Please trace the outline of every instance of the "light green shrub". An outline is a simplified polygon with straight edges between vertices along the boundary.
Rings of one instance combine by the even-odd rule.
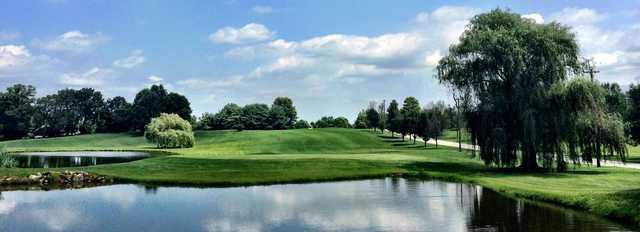
[[[162,113],[159,117],[153,118],[149,124],[145,128],[145,136],[147,140],[156,144],[160,148],[184,148],[193,147],[195,144],[195,139],[192,130],[191,124],[176,114],[170,114]]]
[[[0,147],[0,168],[13,168],[18,166],[18,163],[16,159],[10,155],[8,153],[4,147]]]

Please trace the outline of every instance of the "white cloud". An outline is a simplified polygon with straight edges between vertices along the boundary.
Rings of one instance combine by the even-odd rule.
[[[231,58],[241,60],[250,60],[254,59],[256,55],[255,52],[255,48],[250,46],[243,46],[245,47],[240,47],[232,49],[228,51],[224,54],[226,58]]]
[[[263,6],[257,5],[252,8],[253,12],[260,14],[268,14],[273,12],[273,11],[272,7],[268,6]]]
[[[592,9],[584,8],[565,8],[561,12],[553,13],[550,18],[554,21],[557,21],[564,24],[573,25],[578,25],[593,24],[599,22],[605,18],[605,16],[599,13]]]
[[[148,80],[151,82],[156,83],[164,81],[162,80],[164,79],[160,77],[155,75],[150,75],[152,76],[147,77],[147,81]]]
[[[21,72],[32,72],[41,70],[47,67],[54,61],[48,57],[43,55],[33,55],[25,46],[21,45],[0,45],[0,75],[7,74],[15,74]]]
[[[143,54],[142,50],[133,50],[128,57],[120,59],[114,61],[113,64],[116,67],[129,69],[141,64],[145,62],[147,60],[146,59],[143,55]]]
[[[436,66],[442,57],[443,57],[440,51],[438,50],[435,51],[430,53],[426,55],[424,59],[425,64],[429,66]]]
[[[69,73],[65,73],[60,76],[60,80],[62,84],[74,86],[99,86],[104,84],[105,79],[109,77],[113,72],[109,69],[103,69],[95,67],[87,71],[82,73],[75,73],[73,72]]]
[[[269,39],[276,33],[271,31],[265,26],[261,24],[254,23],[250,23],[241,28],[225,27],[220,29],[213,33],[208,36],[210,40],[215,43],[224,43],[237,44],[262,41]]]
[[[256,68],[250,75],[252,77],[261,77],[267,74],[276,73],[280,73],[288,71],[291,71],[303,68],[307,68],[313,66],[317,62],[313,59],[301,56],[285,56],[279,58],[275,61],[267,65]]]
[[[204,89],[224,87],[228,87],[237,86],[242,84],[245,77],[243,76],[233,76],[222,80],[213,78],[192,78],[184,80],[178,81],[177,84],[191,89]]]
[[[537,13],[534,13],[530,14],[525,14],[521,16],[523,18],[530,19],[534,21],[536,23],[540,24],[544,23],[544,18],[541,14]]]
[[[21,33],[17,32],[4,31],[0,31],[0,41],[12,41],[18,39],[21,35]]]
[[[99,33],[93,34],[86,34],[79,31],[70,31],[64,33],[53,39],[49,40],[41,40],[37,39],[33,41],[33,45],[47,50],[56,51],[68,52],[73,53],[80,53],[92,50],[98,45],[107,41],[108,39],[107,37]]]

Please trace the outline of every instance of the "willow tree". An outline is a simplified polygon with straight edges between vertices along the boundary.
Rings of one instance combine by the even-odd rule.
[[[521,153],[521,167],[528,170],[539,168],[537,161],[539,155],[560,153],[561,136],[543,137],[550,126],[546,119],[560,117],[559,112],[547,107],[548,96],[553,85],[562,82],[578,71],[580,64],[578,57],[579,49],[574,36],[567,27],[556,23],[538,24],[517,14],[498,9],[487,13],[478,15],[473,18],[457,44],[452,45],[447,56],[440,60],[437,75],[440,81],[461,89],[469,88],[477,102],[474,111],[469,114],[469,129],[472,134],[473,142],[480,146],[480,156],[486,163],[506,167],[515,167],[518,163],[517,153]]]

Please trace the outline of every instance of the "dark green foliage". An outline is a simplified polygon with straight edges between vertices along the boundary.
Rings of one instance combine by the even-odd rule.
[[[102,113],[102,118],[104,121],[104,127],[98,129],[101,132],[125,132],[131,129],[131,122],[133,115],[133,106],[129,103],[128,103],[124,97],[117,96],[113,98],[106,101],[106,105]]]
[[[0,139],[15,139],[27,136],[31,128],[31,117],[33,113],[35,98],[36,91],[34,87],[29,85],[16,84],[6,89],[6,92],[0,92]]]
[[[347,118],[343,117],[339,117],[335,118],[331,116],[325,116],[313,123],[314,128],[349,128],[351,127],[349,123]]]
[[[369,127],[374,129],[378,128],[380,120],[380,116],[378,112],[375,108],[375,103],[374,106],[368,108],[366,111],[367,124]]]
[[[627,100],[627,97],[620,87],[617,83],[605,83],[601,85],[605,90],[605,105],[608,113],[613,113],[617,114],[621,117],[625,117],[629,109],[629,104]]]
[[[338,117],[334,119],[333,127],[340,128],[349,128],[351,127],[349,123],[347,118],[343,117]]]
[[[294,128],[297,129],[306,129],[311,128],[311,125],[306,121],[301,119],[299,120],[294,124]]]
[[[291,119],[288,114],[287,108],[283,106],[274,104],[271,108],[269,114],[270,128],[264,128],[267,129],[275,129],[277,130],[290,128],[289,123],[290,125]]]
[[[399,132],[403,135],[410,134],[417,135],[420,130],[418,126],[420,113],[421,111],[420,107],[419,102],[416,98],[412,97],[407,97],[404,101],[403,106],[400,112],[402,116],[402,128]],[[415,136],[414,138],[414,144],[415,142]]]
[[[635,144],[640,143],[640,85],[634,85],[632,84],[628,90],[627,94],[629,101],[629,111],[626,116],[628,124],[628,133],[631,139]]]
[[[175,113],[184,119],[189,119],[191,116],[191,110],[189,101],[182,95],[175,93],[168,93],[162,85],[153,85],[149,88],[146,88],[137,93],[133,104],[134,112],[134,116],[132,120],[134,130],[141,130],[152,118],[160,115],[160,113]]]
[[[387,118],[386,116],[388,130],[389,129],[392,133],[393,137],[393,133],[399,130],[399,125],[398,118],[400,115],[399,106],[396,100],[392,100],[389,105],[387,109]]]
[[[354,123],[354,128],[359,129],[363,129],[368,128],[366,111],[362,110],[364,111],[359,112],[357,117]]]
[[[37,100],[35,107],[35,112],[33,116],[33,120],[35,128],[34,133],[38,135],[49,136],[71,135],[81,133],[93,133],[104,123],[100,116],[105,106],[101,93],[89,88],[84,88],[79,90],[69,89],[61,90],[54,94],[43,97]]]
[[[438,139],[442,136],[443,131],[449,127],[449,119],[447,115],[447,108],[443,102],[439,101],[438,103],[432,104],[427,108],[423,110],[420,114],[418,122],[418,129],[416,133],[426,140],[433,139],[436,141],[436,148]]]
[[[250,104],[242,107],[242,116],[244,120],[245,129],[252,130],[263,129],[271,127],[270,122],[271,122],[270,117],[270,111],[269,107],[265,104]]]
[[[277,97],[274,101],[272,107],[277,106],[282,107],[285,113],[285,118],[286,116],[287,120],[284,124],[281,129],[287,129],[292,128],[297,119],[297,114],[295,106],[293,104],[292,100],[288,97]]]

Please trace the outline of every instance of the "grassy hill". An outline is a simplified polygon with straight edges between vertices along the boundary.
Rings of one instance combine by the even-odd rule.
[[[211,185],[219,186],[265,184],[291,182],[320,181],[387,176],[397,174],[419,177],[434,177],[474,183],[512,195],[585,209],[598,214],[639,224],[640,217],[640,170],[617,168],[572,167],[567,173],[524,173],[487,168],[476,158],[471,158],[468,152],[458,152],[453,148],[425,148],[421,145],[364,130],[340,129],[302,129],[281,131],[210,131],[196,132],[196,148],[158,150],[141,137],[135,137],[125,134],[103,134],[44,139],[8,141],[0,143],[12,151],[109,150],[133,150],[166,151],[170,154],[127,163],[94,166],[79,169],[99,174],[111,176],[121,180],[142,182],[150,184]],[[24,176],[44,169],[0,169],[0,176]]]

